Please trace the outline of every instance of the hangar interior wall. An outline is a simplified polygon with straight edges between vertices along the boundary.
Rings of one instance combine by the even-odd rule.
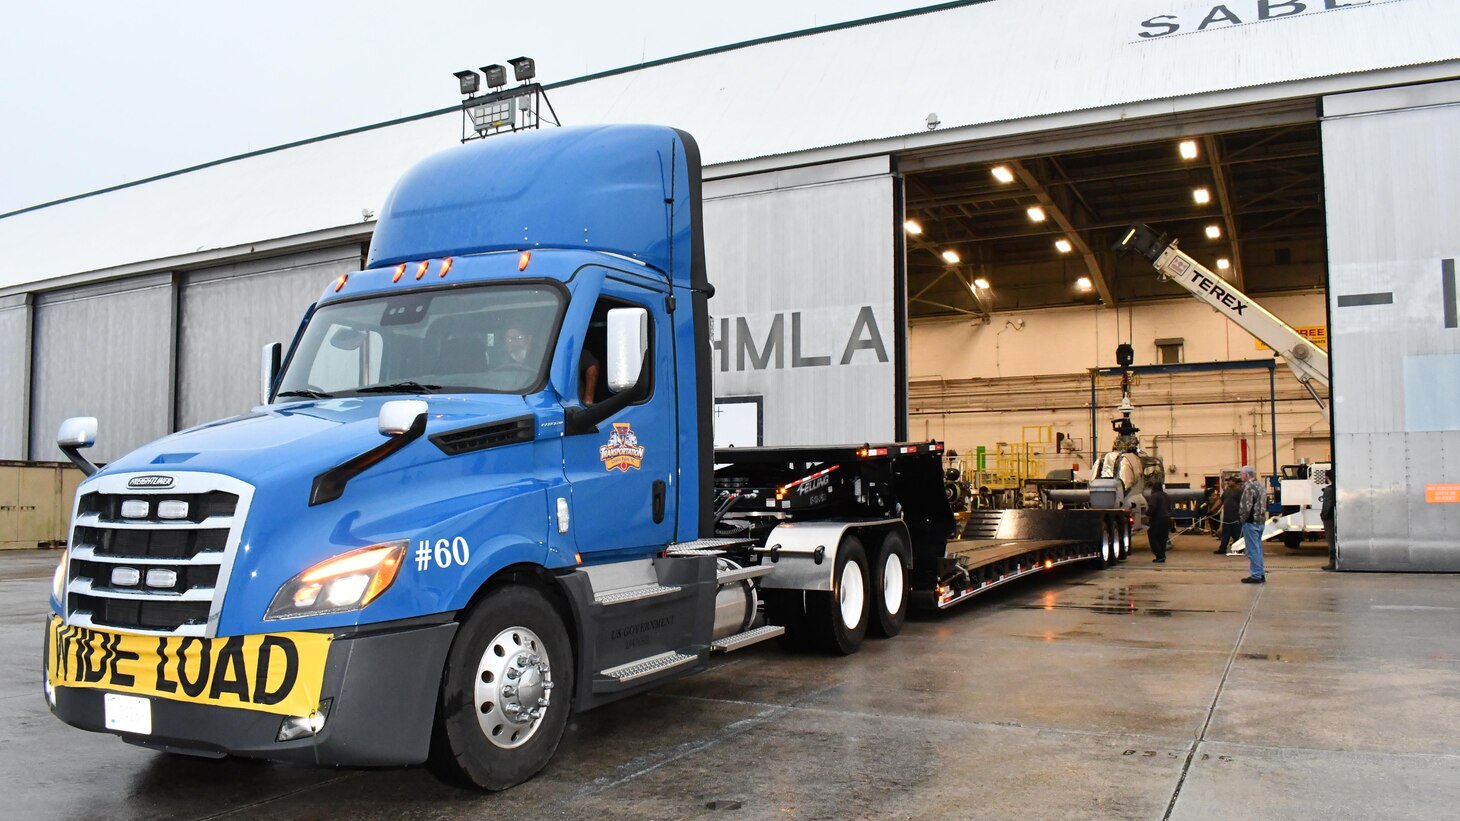
[[[1080,308],[994,314],[990,323],[958,321],[915,323],[909,336],[909,433],[914,438],[939,438],[963,455],[982,445],[992,454],[999,442],[1014,443],[1036,434],[1025,426],[1048,426],[1075,439],[1076,451],[1045,459],[1045,470],[1091,466],[1089,368],[1115,367],[1115,347],[1123,340],[1134,344],[1137,365],[1159,364],[1156,340],[1181,340],[1184,363],[1271,359],[1244,330],[1192,298],[1119,308]],[[1145,374],[1131,391],[1143,447],[1177,468],[1167,480],[1201,485],[1204,477],[1241,464],[1241,440],[1248,440],[1248,460],[1264,474],[1272,470],[1272,426],[1266,370],[1170,376]],[[1328,455],[1327,418],[1280,361],[1276,375],[1278,460],[1281,465]],[[1305,294],[1260,298],[1262,305],[1297,328],[1326,325],[1323,295]],[[1111,445],[1110,423],[1120,399],[1117,380],[1100,382],[1096,422],[1100,451]]]
[[[1460,327],[1456,263],[1460,258],[1460,204],[1450,183],[1460,177],[1460,81],[1325,97],[1322,128],[1328,209],[1337,495],[1337,527],[1340,569],[1375,570],[1460,571],[1460,372]]]
[[[704,217],[708,275],[717,292],[710,302],[716,399],[761,397],[762,443],[772,445],[889,441],[894,438],[898,344],[892,272],[895,268],[894,179],[887,156],[878,158],[706,182]]]

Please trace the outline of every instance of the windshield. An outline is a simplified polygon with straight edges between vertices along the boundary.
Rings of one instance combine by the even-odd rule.
[[[548,285],[506,284],[378,296],[323,306],[314,313],[279,383],[277,398],[318,398],[376,393],[478,392],[522,394],[534,389],[541,381],[562,304],[560,291]]]

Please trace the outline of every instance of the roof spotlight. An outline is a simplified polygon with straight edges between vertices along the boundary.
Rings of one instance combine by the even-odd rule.
[[[979,290],[988,290],[990,287],[990,282],[985,278],[979,277],[974,280],[974,287]]]
[[[464,96],[468,96],[476,94],[480,87],[480,76],[474,71],[469,69],[460,71],[454,73],[454,75],[459,81],[460,93]]]
[[[513,69],[515,78],[519,82],[525,82],[531,80],[535,77],[535,62],[532,58],[526,57],[519,57],[508,60]]]
[[[958,264],[961,260],[961,256],[955,251],[950,249],[942,252],[941,255],[944,260],[949,264]]]
[[[501,64],[493,64],[484,66],[480,69],[485,76],[485,82],[488,88],[496,89],[505,85],[507,81],[506,76],[506,70]]]

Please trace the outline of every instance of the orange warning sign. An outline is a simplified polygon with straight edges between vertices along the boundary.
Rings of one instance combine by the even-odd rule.
[[[1460,484],[1431,484],[1426,486],[1426,501],[1431,504],[1460,503]]]

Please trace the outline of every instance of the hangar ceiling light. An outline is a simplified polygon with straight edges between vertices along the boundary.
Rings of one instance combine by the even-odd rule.
[[[941,253],[942,258],[949,264],[957,264],[962,260],[957,251],[951,250],[946,250]]]
[[[1205,187],[1198,187],[1193,190],[1193,199],[1198,204],[1208,204],[1211,200],[1210,190]]]
[[[1082,291],[1090,291],[1092,288],[1092,282],[1090,278],[1086,276],[1081,276],[1076,281],[1076,287]]]
[[[1010,183],[1014,180],[1014,176],[1011,170],[1006,166],[999,165],[991,169],[991,174],[1001,183]]]
[[[1221,236],[1221,229],[1219,225],[1213,224],[1206,226],[1205,235],[1210,239],[1219,239]]]
[[[1046,221],[1046,214],[1042,207],[1037,206],[1027,208],[1027,213],[1031,221],[1038,223]]]
[[[990,288],[990,282],[985,278],[979,277],[974,280],[973,283],[976,289],[982,290],[986,290]]]
[[[1218,269],[1222,271],[1230,270],[1231,265],[1230,260],[1226,257],[1217,259],[1216,264]]]
[[[1060,253],[1071,253],[1073,245],[1066,239],[1061,238],[1055,242],[1055,246]]]
[[[1179,145],[1180,154],[1183,159],[1192,160],[1198,158],[1198,147],[1195,140],[1184,140]]]
[[[921,225],[915,220],[909,220],[904,221],[904,228],[907,233],[913,235],[920,235],[923,231]]]

